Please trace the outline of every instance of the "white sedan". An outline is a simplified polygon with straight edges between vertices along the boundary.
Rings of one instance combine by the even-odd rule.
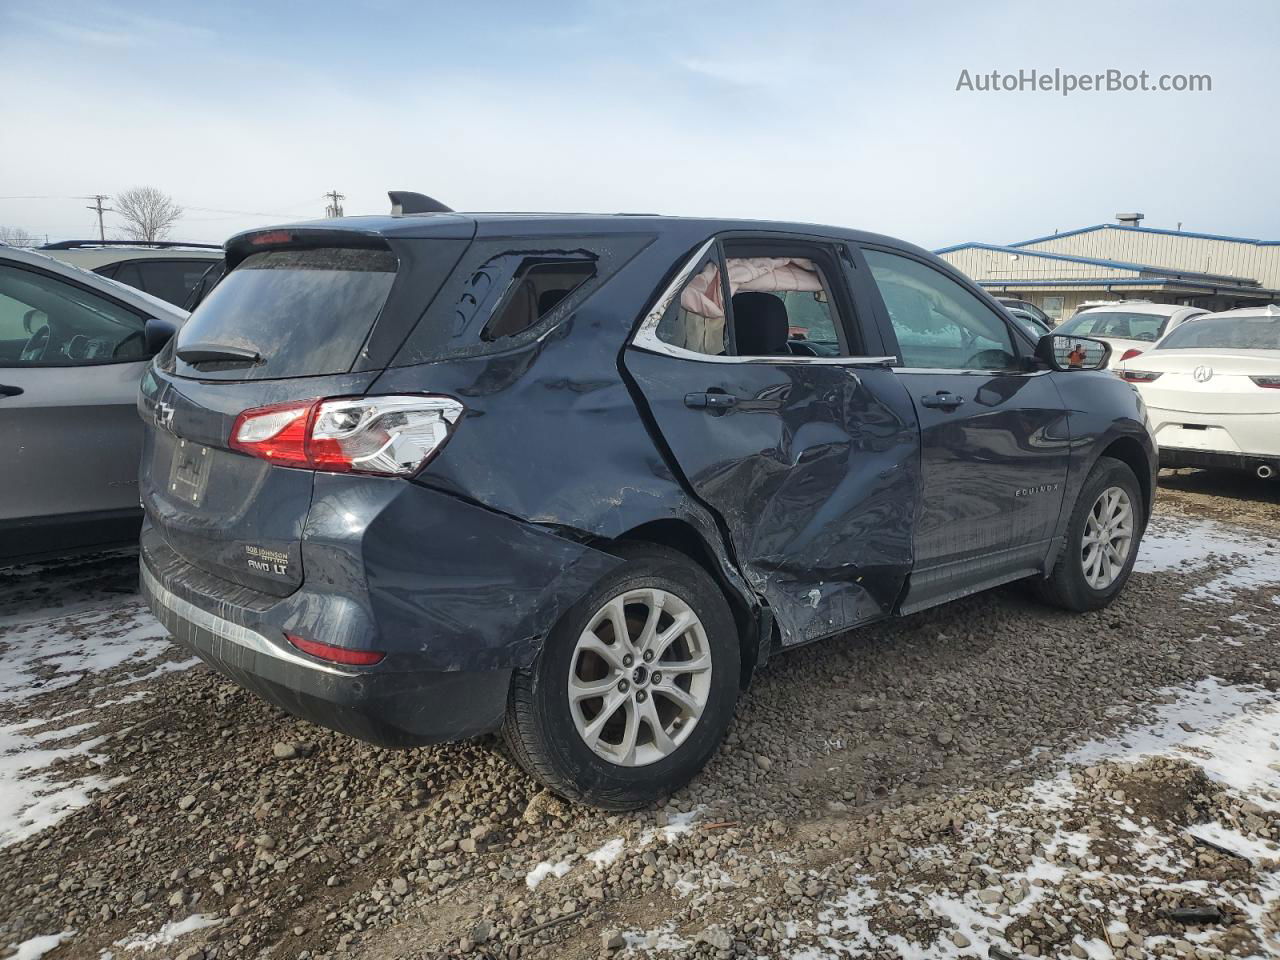
[[[1076,314],[1053,330],[1056,334],[1085,337],[1104,340],[1112,346],[1111,365],[1151,349],[1154,343],[1188,321],[1204,315],[1209,312],[1200,308],[1145,301],[1115,301],[1083,306]]]
[[[1147,407],[1164,466],[1223,467],[1251,470],[1263,479],[1280,472],[1280,306],[1270,305],[1263,307],[1250,307],[1197,317],[1167,334],[1151,350],[1118,363],[1117,372],[1125,381],[1135,384]]]

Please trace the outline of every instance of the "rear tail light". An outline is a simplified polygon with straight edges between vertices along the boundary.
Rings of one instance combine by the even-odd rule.
[[[1261,387],[1275,389],[1280,389],[1280,376],[1251,376],[1250,379],[1257,385]]]
[[[336,472],[362,473],[389,476],[414,475],[445,444],[464,409],[461,403],[448,397],[427,395],[321,399],[261,407],[243,411],[233,424],[229,444],[232,449],[285,466]]]
[[[1119,371],[1120,377],[1127,382],[1134,383],[1150,383],[1162,376],[1162,372],[1157,372],[1134,370]]]
[[[291,645],[305,653],[322,660],[343,665],[366,666],[374,665],[386,658],[383,652],[353,650],[303,638],[295,635],[285,634],[286,638]]]
[[[1125,351],[1120,358],[1120,362],[1123,362],[1134,357],[1142,355],[1143,351],[1135,348],[1130,348]]]

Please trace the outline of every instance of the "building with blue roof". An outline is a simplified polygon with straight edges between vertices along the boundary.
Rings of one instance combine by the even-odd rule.
[[[1124,215],[1120,222],[1099,224],[1004,245],[979,242],[962,243],[934,251],[996,295],[1031,301],[1056,319],[1066,319],[1085,301],[1136,299],[1200,306],[1214,311],[1280,301],[1280,242],[1197,232],[1141,227],[1141,214]]]

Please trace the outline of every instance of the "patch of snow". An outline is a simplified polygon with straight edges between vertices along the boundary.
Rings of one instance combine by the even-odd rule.
[[[621,836],[610,840],[596,850],[586,855],[586,859],[598,868],[607,867],[617,860],[623,850],[625,841]]]
[[[1280,550],[1275,540],[1212,521],[1173,520],[1165,518],[1153,522],[1143,537],[1134,569],[1139,574],[1180,570],[1190,571],[1214,561],[1234,561],[1233,569],[1190,591],[1185,595],[1187,599],[1216,602],[1229,601],[1233,592],[1280,582]]]
[[[545,861],[541,862],[528,872],[525,879],[528,889],[533,890],[537,888],[541,882],[549,876],[560,878],[566,875],[572,867],[572,863],[569,859],[554,864]]]
[[[1218,822],[1184,828],[1156,827],[1119,801],[1095,811],[1112,831],[1125,833],[1132,839],[1132,875],[1105,867],[1090,852],[1090,834],[1067,829],[1063,823],[1078,807],[1080,791],[1067,771],[1032,785],[1015,801],[963,826],[961,850],[999,834],[1018,834],[1044,848],[1027,866],[1003,873],[979,862],[968,867],[971,872],[985,871],[989,882],[1007,892],[1022,890],[1015,902],[984,903],[978,891],[954,893],[890,878],[887,889],[874,890],[871,877],[858,877],[853,886],[819,911],[817,926],[805,925],[787,956],[792,960],[848,960],[873,955],[887,947],[906,960],[956,960],[976,956],[993,942],[1007,949],[1004,932],[1069,878],[1081,884],[1075,897],[1095,912],[1112,917],[1108,932],[1120,932],[1128,909],[1139,908],[1147,894],[1137,895],[1139,888],[1214,898],[1232,906],[1271,957],[1280,954],[1273,918],[1280,905],[1280,873],[1266,868],[1280,857],[1280,845]],[[1199,765],[1211,779],[1242,798],[1270,810],[1280,810],[1280,698],[1262,689],[1236,686],[1211,678],[1189,687],[1166,691],[1172,701],[1159,707],[1151,724],[1129,730],[1119,738],[1091,744],[1072,755],[1072,763],[1085,765],[1163,756]],[[1186,833],[1237,853],[1262,867],[1252,885],[1230,887],[1204,880],[1187,880]],[[943,920],[942,929],[876,937],[869,924],[887,904],[902,905],[915,916]],[[1071,952],[1091,960],[1115,960],[1114,948],[1094,928],[1074,935]],[[1218,931],[1209,928],[1187,938],[1214,948]],[[947,854],[936,856],[947,867]]]
[[[182,671],[192,668],[201,662],[197,656],[181,661],[166,661],[146,673],[114,682],[111,686],[129,686],[152,679],[169,673]]]
[[[1066,755],[1065,763],[1076,765],[1088,765],[1108,760],[1134,760],[1167,752],[1180,744],[1192,744],[1197,735],[1194,731],[1214,728],[1238,715],[1246,708],[1269,699],[1271,695],[1263,688],[1231,685],[1211,676],[1190,687],[1165,689],[1161,693],[1174,699],[1172,703],[1158,705],[1152,721],[1113,737],[1088,743]],[[1190,733],[1182,724],[1193,728]]]
[[[670,842],[678,836],[691,832],[696,822],[703,812],[703,807],[699,806],[690,811],[673,814],[669,816],[666,826],[658,828],[650,828],[642,833],[638,842],[638,847],[643,848],[660,837],[666,842]]]
[[[1216,822],[1188,826],[1185,832],[1191,836],[1207,841],[1211,844],[1231,851],[1237,855],[1255,864],[1265,861],[1280,860],[1280,848],[1275,843],[1259,840],[1245,835],[1236,830],[1225,827]]]
[[[59,933],[37,936],[16,944],[16,952],[10,956],[7,960],[37,960],[75,934],[76,930],[67,930]]]
[[[1095,938],[1087,939],[1077,935],[1073,939],[1073,943],[1081,949],[1089,960],[1114,960],[1114,953],[1111,947],[1103,941]]]
[[[225,921],[208,914],[194,914],[183,920],[166,922],[157,932],[149,934],[132,934],[121,941],[116,941],[115,945],[129,951],[140,950],[149,952],[159,947],[171,944],[179,938],[193,932],[218,925]]]
[[[689,949],[693,944],[674,933],[674,923],[669,923],[649,931],[629,930],[622,933],[627,949],[648,951],[665,952]]]
[[[55,760],[87,754],[103,742],[104,737],[95,737],[68,745],[54,747],[49,744],[71,738],[93,726],[84,724],[40,734],[29,733],[30,728],[50,722],[37,717],[35,722],[29,721],[0,727],[0,848],[12,844],[56,823],[75,810],[88,804],[93,791],[105,790],[122,781],[91,776],[69,781],[56,780],[45,771]]]
[[[0,679],[0,702],[14,702],[74,684],[87,675],[111,669],[131,661],[142,662],[153,659],[173,648],[164,629],[139,600],[115,597],[79,613],[65,614],[24,622],[14,622],[14,617],[0,618],[0,647],[6,668]]]

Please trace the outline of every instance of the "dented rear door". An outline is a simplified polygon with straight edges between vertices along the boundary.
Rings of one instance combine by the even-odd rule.
[[[834,250],[823,271],[841,321],[849,335],[840,352],[859,354],[831,357],[713,355],[670,344],[664,337],[681,305],[680,289],[721,257],[711,245],[695,255],[659,299],[626,350],[623,362],[687,486],[717,514],[743,574],[773,610],[785,645],[806,642],[891,613],[911,565],[911,524],[918,480],[918,429],[910,399],[891,371],[861,352],[872,348],[853,325],[854,306],[842,273],[850,267]],[[722,299],[733,304],[726,282]]]

